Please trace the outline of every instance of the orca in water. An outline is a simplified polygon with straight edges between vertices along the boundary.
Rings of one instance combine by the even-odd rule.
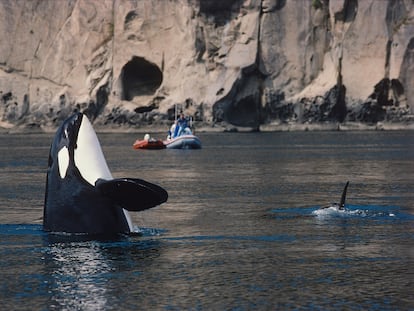
[[[333,208],[337,208],[339,210],[343,210],[345,209],[345,205],[347,189],[349,184],[349,182],[348,180],[343,190],[340,202],[338,203],[333,203],[328,206],[322,207],[322,209],[333,207]]]
[[[114,179],[109,170],[96,134],[86,115],[78,112],[67,119],[58,129],[50,148],[44,206],[43,227],[45,231],[68,233],[93,234],[105,234],[132,233],[134,229],[128,211],[140,211],[154,207],[167,201],[168,195],[164,188],[140,179],[128,178]]]

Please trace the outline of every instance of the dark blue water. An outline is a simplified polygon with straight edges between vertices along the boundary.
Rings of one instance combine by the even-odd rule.
[[[137,177],[159,184],[169,191],[169,201],[159,207],[133,215],[134,222],[141,230],[141,235],[107,240],[45,234],[41,227],[45,177],[51,134],[0,135],[0,290],[1,309],[10,310],[332,310],[413,310],[414,250],[414,132],[322,132],[239,134],[200,134],[204,149],[192,151],[170,150],[149,151],[133,150],[131,146],[137,137],[132,134],[98,134],[114,177]],[[329,210],[318,212],[320,207],[339,200],[346,180],[350,181],[345,211]]]

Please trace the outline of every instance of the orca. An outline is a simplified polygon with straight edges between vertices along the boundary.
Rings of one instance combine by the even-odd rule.
[[[320,209],[331,208],[336,208],[339,210],[343,210],[345,209],[345,205],[347,189],[349,184],[349,181],[346,182],[348,183],[346,183],[342,193],[341,198],[339,203],[333,203],[328,206],[325,206]]]
[[[126,234],[133,233],[134,229],[128,211],[142,211],[159,205],[167,201],[168,193],[162,187],[140,179],[132,178],[113,178],[108,167],[97,136],[87,116],[80,112],[77,112],[64,121],[57,131],[50,147],[46,183],[43,217],[43,229],[47,232],[103,235],[112,234]]]

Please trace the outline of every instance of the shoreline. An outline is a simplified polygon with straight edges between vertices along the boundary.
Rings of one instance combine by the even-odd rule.
[[[414,130],[414,123],[390,122],[379,122],[375,124],[368,124],[355,122],[331,123],[285,123],[265,124],[260,126],[259,129],[251,127],[242,127],[230,125],[205,125],[195,126],[195,133],[231,133],[268,132],[288,132],[292,131],[301,132],[312,131],[310,132],[327,131],[409,131]],[[96,133],[135,133],[139,134],[152,133],[167,133],[166,125],[151,125],[139,127],[123,126],[116,126],[93,125]],[[0,134],[20,134],[31,133],[35,134],[48,133],[53,133],[58,129],[54,127],[31,127],[26,125],[14,126],[0,127]]]

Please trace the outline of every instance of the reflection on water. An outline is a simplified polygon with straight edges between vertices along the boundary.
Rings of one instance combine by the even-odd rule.
[[[50,298],[50,309],[97,310],[103,310],[111,306],[116,306],[116,301],[121,298],[119,292],[127,293],[131,288],[139,284],[138,278],[142,273],[139,269],[146,269],[151,265],[153,260],[159,256],[158,242],[145,239],[157,230],[143,229],[147,237],[136,238],[120,238],[116,240],[108,241],[87,240],[70,242],[69,237],[64,237],[61,242],[57,242],[58,237],[52,237],[53,242],[46,247],[44,264],[45,274],[50,276],[49,292]],[[130,280],[136,278],[135,284],[129,284],[123,285],[123,278]],[[50,235],[46,240],[50,241]]]
[[[116,240],[90,240],[86,238],[50,235],[42,231],[41,225],[0,225],[0,233],[1,241],[0,245],[1,255],[0,259],[2,279],[0,297],[2,301],[2,308],[10,310],[18,310],[18,306],[24,306],[34,310],[46,309],[51,310],[102,310],[115,308],[117,302],[130,293],[130,289],[139,285],[139,277],[145,269],[152,265],[153,261],[160,256],[159,242],[151,238],[159,235],[159,230],[148,228],[143,229],[143,236],[130,238],[120,238]]]
[[[24,150],[16,140],[19,136],[0,136],[0,295],[2,308],[10,310],[147,310],[409,310],[413,308],[412,286],[414,226],[414,175],[412,163],[414,156],[414,132],[329,132],[315,133],[300,133],[200,134],[204,149],[189,151],[176,150],[138,151],[129,147],[136,138],[133,134],[98,134],[110,168],[115,177],[137,177],[159,184],[170,192],[168,202],[159,207],[132,215],[136,226],[144,228],[140,237],[126,237],[114,240],[93,240],[47,235],[40,229],[49,139],[47,135],[30,135]],[[344,183],[349,180],[346,211],[330,210],[316,212],[322,205],[339,201]]]
[[[52,245],[47,255],[50,256],[51,261],[48,265],[48,269],[52,269],[51,273],[54,283],[51,287],[51,304],[50,308],[60,310],[63,305],[69,309],[96,310],[104,309],[107,303],[106,298],[106,294],[107,290],[106,285],[108,279],[105,274],[110,273],[112,269],[106,259],[103,255],[99,246],[95,243],[89,243],[85,245],[74,244],[60,245]]]

